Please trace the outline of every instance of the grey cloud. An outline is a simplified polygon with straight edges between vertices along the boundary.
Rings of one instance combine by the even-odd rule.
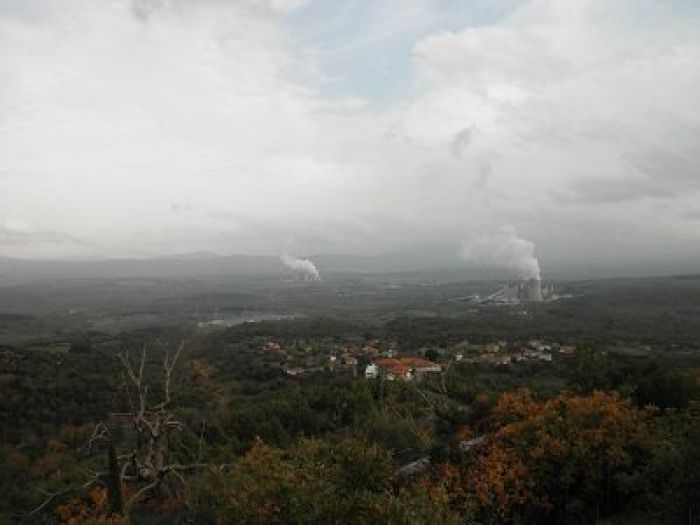
[[[185,212],[191,212],[195,210],[195,206],[189,203],[174,202],[170,204],[170,211],[174,213]]]
[[[451,146],[451,152],[454,157],[461,158],[465,155],[474,138],[476,130],[473,126],[469,128],[464,128],[455,134]]]
[[[669,188],[673,188],[676,193],[700,188],[700,170],[698,166],[697,151],[700,151],[700,137],[697,138],[695,153],[675,153],[650,146],[643,151],[637,154],[631,159],[631,163],[642,173],[651,179]]]
[[[700,208],[696,208],[698,209],[689,209],[681,213],[680,216],[682,219],[690,221],[700,221]]]
[[[478,162],[477,169],[477,178],[475,183],[475,187],[480,188],[484,188],[488,183],[493,170],[491,162],[483,159]]]
[[[36,225],[35,233],[1,232],[3,247],[63,243],[67,253],[83,239],[92,239],[94,250],[157,254],[207,249],[224,252],[299,253],[338,251],[376,252],[427,241],[457,242],[468,227],[475,236],[493,224],[511,223],[540,249],[569,247],[550,219],[563,209],[575,214],[580,244],[595,248],[607,222],[642,245],[659,232],[657,203],[666,200],[672,210],[695,210],[691,199],[700,187],[697,169],[700,147],[700,69],[692,67],[700,58],[700,9],[673,7],[676,3],[594,0],[562,3],[558,0],[503,3],[504,16],[459,27],[456,22],[409,33],[400,24],[422,23],[438,1],[364,2],[385,18],[373,21],[376,34],[364,34],[359,25],[345,35],[325,2],[319,39],[309,42],[291,38],[309,28],[317,2],[290,18],[282,14],[307,3],[297,0],[115,0],[110,2],[31,0],[21,2],[0,0],[0,137],[0,210]],[[397,54],[392,73],[408,88],[387,102],[334,92],[317,50],[328,44],[338,49],[355,42],[369,55],[376,44]],[[663,235],[687,244],[700,240],[697,226],[677,211],[665,213]],[[344,75],[365,75],[366,62],[350,63],[355,53],[346,53]],[[370,88],[383,79],[372,76],[357,82]]]
[[[677,193],[677,189],[665,184],[661,181],[656,181],[650,178],[639,178],[635,179],[619,177],[592,177],[574,182],[571,186],[569,192],[553,194],[560,200],[585,204],[611,204],[645,198],[673,198]]]
[[[137,18],[145,22],[153,13],[153,12],[163,8],[168,4],[167,0],[133,0],[132,4],[132,8],[134,15]]]
[[[557,194],[559,198],[582,203],[614,203],[648,198],[659,199],[672,199],[682,195],[700,190],[700,174],[696,159],[689,155],[677,154],[649,146],[647,150],[625,155],[630,167],[630,172],[625,176],[617,175],[590,177],[575,181],[569,188],[569,192]]]

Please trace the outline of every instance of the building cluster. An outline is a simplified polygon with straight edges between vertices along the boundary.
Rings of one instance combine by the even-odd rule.
[[[368,365],[365,370],[365,377],[368,379],[373,379],[381,377],[387,380],[402,380],[407,381],[416,380],[420,381],[425,377],[432,374],[439,374],[442,370],[442,366],[439,364],[420,357],[400,357],[398,358],[388,358],[376,360]]]
[[[302,376],[315,373],[347,373],[357,377],[360,359],[367,361],[377,358],[393,358],[396,343],[386,343],[380,344],[379,340],[374,340],[341,344],[323,340],[297,340],[285,344],[272,340],[267,340],[262,344],[261,349],[264,353],[272,354],[279,360],[282,367],[289,376]]]
[[[354,377],[363,374],[366,379],[380,378],[387,380],[419,381],[432,375],[440,374],[449,364],[505,366],[526,361],[551,362],[556,354],[565,357],[574,355],[574,346],[536,339],[525,341],[497,341],[475,344],[466,341],[447,347],[434,346],[415,350],[399,349],[397,342],[374,340],[341,343],[322,340],[296,341],[284,344],[273,340],[266,340],[260,349],[267,354],[271,354],[288,375],[297,377],[315,373],[326,373],[349,374]]]
[[[263,352],[275,355],[288,375],[297,377],[317,373],[344,373],[357,376],[361,361],[364,368],[364,377],[369,378],[383,378],[389,380],[414,380],[419,381],[428,375],[442,372],[442,366],[423,357],[414,355],[399,355],[396,341],[383,341],[374,339],[343,344],[318,341],[297,341],[287,344],[272,340],[265,341],[260,348]]]
[[[456,362],[505,366],[525,361],[552,362],[554,354],[565,357],[574,355],[575,347],[556,343],[545,342],[541,340],[534,339],[529,341],[510,343],[503,341],[481,345],[469,345],[469,353],[458,352],[453,356]]]

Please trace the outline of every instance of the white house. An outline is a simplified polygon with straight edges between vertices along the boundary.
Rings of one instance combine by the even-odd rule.
[[[366,368],[365,371],[365,375],[366,379],[374,379],[378,377],[379,373],[379,369],[377,365],[373,364],[369,364]]]

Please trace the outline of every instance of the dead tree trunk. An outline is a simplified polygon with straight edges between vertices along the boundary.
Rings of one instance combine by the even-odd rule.
[[[162,494],[165,478],[172,472],[182,478],[178,471],[184,467],[169,462],[167,447],[167,438],[170,433],[182,429],[182,424],[175,417],[171,410],[171,381],[174,368],[184,347],[183,341],[173,356],[166,355],[163,362],[163,378],[162,395],[160,401],[154,404],[149,404],[149,385],[145,384],[144,372],[146,353],[145,347],[143,348],[138,366],[134,365],[127,354],[120,355],[124,370],[125,387],[130,406],[131,425],[135,436],[135,445],[122,469],[122,478],[128,477],[134,480],[139,488],[131,499],[126,504],[127,510],[144,496]]]
[[[128,515],[133,505],[145,497],[163,495],[166,479],[174,475],[181,483],[186,482],[181,472],[205,468],[209,465],[183,465],[171,462],[166,440],[172,432],[181,430],[183,426],[171,410],[171,384],[174,368],[185,345],[183,340],[173,355],[166,354],[162,364],[163,383],[158,402],[152,403],[149,396],[149,386],[144,375],[147,353],[144,344],[138,363],[133,363],[127,352],[119,355],[123,370],[124,386],[129,404],[129,412],[122,415],[132,429],[132,444],[127,453],[119,454],[109,427],[113,423],[101,422],[96,425],[93,433],[86,446],[86,450],[91,451],[93,447],[99,445],[106,446],[107,472],[95,473],[91,480],[79,487],[66,489],[48,496],[41,505],[26,515],[35,516],[48,510],[59,501],[98,485],[106,488],[110,514]],[[122,487],[125,483],[133,486],[135,493],[126,502],[123,498]]]
[[[112,514],[121,515],[123,511],[122,483],[116,450],[112,439],[110,438],[108,442],[107,450],[108,462],[107,495],[110,512]]]

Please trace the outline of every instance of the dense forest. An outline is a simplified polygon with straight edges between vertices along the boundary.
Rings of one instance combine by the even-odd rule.
[[[640,344],[611,345],[588,338],[573,342],[573,355],[556,354],[551,361],[531,360],[500,367],[472,360],[490,340],[491,334],[446,318],[396,318],[380,326],[330,318],[251,323],[219,331],[192,334],[173,328],[129,331],[117,336],[85,332],[68,344],[19,345],[0,348],[0,521],[30,523],[469,523],[479,524],[570,523],[693,523],[700,509],[700,374],[696,357],[676,355]],[[442,365],[442,372],[418,381],[366,379],[361,371],[387,348],[400,355],[420,354]],[[328,366],[326,359],[337,351],[358,355],[356,373]],[[290,362],[305,364],[311,373],[290,376]],[[518,348],[522,337],[511,334],[501,343]]]

